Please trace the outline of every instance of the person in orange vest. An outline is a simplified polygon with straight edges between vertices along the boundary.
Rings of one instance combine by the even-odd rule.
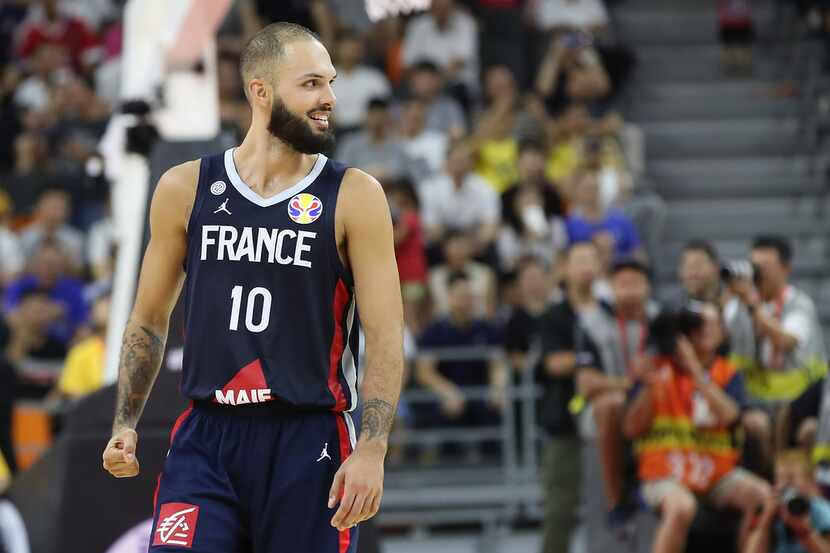
[[[635,370],[637,381],[631,393],[623,424],[624,435],[634,440],[642,495],[646,504],[658,512],[660,519],[652,547],[653,553],[679,553],[684,551],[688,531],[700,502],[706,502],[716,508],[733,508],[743,512],[738,545],[742,547],[748,533],[751,519],[771,493],[770,484],[736,465],[741,453],[737,433],[744,393],[741,373],[718,351],[724,340],[724,332],[718,309],[714,304],[696,303],[676,314],[659,317],[652,326],[656,353],[641,360]]]

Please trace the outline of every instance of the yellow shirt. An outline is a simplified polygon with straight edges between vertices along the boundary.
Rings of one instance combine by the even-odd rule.
[[[97,336],[91,336],[78,343],[70,349],[58,385],[59,390],[66,395],[75,396],[81,396],[96,391],[102,386],[105,360],[104,339]]]
[[[11,475],[10,470],[6,461],[2,453],[0,453],[0,491],[2,491],[4,482],[6,482],[10,479]]]
[[[518,180],[517,164],[518,152],[518,147],[515,139],[510,137],[502,139],[483,141],[478,149],[478,161],[474,171],[487,181],[497,192],[502,193]]]

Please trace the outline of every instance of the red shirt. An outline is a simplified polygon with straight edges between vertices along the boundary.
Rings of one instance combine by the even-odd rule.
[[[44,19],[31,19],[24,23],[20,31],[17,53],[22,58],[27,58],[40,46],[46,44],[53,44],[66,49],[73,64],[78,67],[99,61],[101,53],[98,38],[81,20],[75,18],[62,16],[57,22],[50,22]]]
[[[395,247],[395,252],[401,283],[425,282],[427,274],[427,264],[424,249],[424,243],[419,215],[414,209],[402,213],[398,224],[402,225],[407,229],[406,238]]]

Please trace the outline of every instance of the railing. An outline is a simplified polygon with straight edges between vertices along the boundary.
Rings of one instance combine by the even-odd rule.
[[[539,473],[541,434],[536,423],[536,400],[539,394],[534,382],[533,368],[539,358],[538,353],[529,353],[518,383],[509,378],[504,405],[498,425],[469,428],[452,427],[433,429],[408,428],[403,432],[396,430],[390,438],[390,447],[437,446],[450,443],[482,446],[488,442],[498,442],[498,455],[483,463],[460,465],[455,460],[427,466],[405,461],[387,466],[383,506],[378,518],[379,524],[388,527],[406,527],[416,533],[424,533],[436,526],[464,524],[480,524],[483,530],[480,551],[497,551],[499,540],[516,520],[533,521],[541,519],[541,493]],[[422,350],[418,354],[439,361],[476,360],[505,360],[501,349],[475,347]],[[435,394],[422,390],[408,390],[401,399],[410,406],[439,403]],[[490,396],[487,386],[462,388],[466,400],[485,400]],[[521,426],[517,425],[516,413],[521,419]]]

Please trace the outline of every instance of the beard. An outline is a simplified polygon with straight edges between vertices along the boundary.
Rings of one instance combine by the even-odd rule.
[[[329,129],[322,131],[314,130],[307,121],[291,112],[280,99],[275,99],[268,127],[268,131],[276,138],[284,142],[293,149],[304,154],[314,154],[322,152],[330,152],[334,146],[335,140],[333,132]]]

